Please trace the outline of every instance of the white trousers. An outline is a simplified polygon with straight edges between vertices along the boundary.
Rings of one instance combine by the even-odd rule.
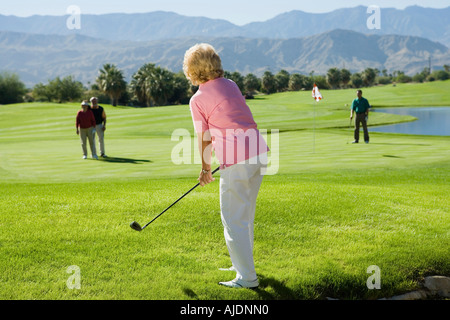
[[[263,179],[263,172],[260,170],[267,165],[267,154],[262,154],[257,162],[250,158],[249,163],[239,163],[232,166],[228,167],[220,172],[220,199],[221,217],[224,229],[224,235],[232,263],[237,273],[236,278],[248,281],[252,281],[257,279],[254,263],[253,254],[254,228],[254,223],[256,203],[257,196]]]

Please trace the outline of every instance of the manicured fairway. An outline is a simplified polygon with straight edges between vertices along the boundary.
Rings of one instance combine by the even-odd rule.
[[[138,109],[105,106],[108,117],[106,136],[107,160],[82,160],[79,140],[75,133],[75,117],[79,105],[25,104],[0,107],[0,299],[323,299],[327,297],[346,299],[372,299],[386,297],[415,289],[424,276],[437,274],[450,276],[449,234],[450,226],[450,141],[449,137],[438,137],[372,133],[370,144],[351,145],[348,105],[354,97],[354,90],[322,91],[325,99],[316,105],[309,92],[285,93],[259,97],[248,102],[261,129],[266,129],[271,152],[270,174],[265,177],[258,199],[255,229],[255,262],[261,285],[258,290],[233,290],[218,286],[216,282],[233,279],[234,273],[217,270],[230,265],[220,219],[218,183],[197,189],[141,233],[130,230],[129,223],[135,219],[143,225],[195,184],[200,165],[195,163],[197,150],[191,138],[187,138],[190,163],[175,165],[172,160],[184,154],[172,154],[183,139],[172,135],[175,129],[194,135],[188,106]],[[365,95],[374,106],[406,105],[450,105],[450,81],[433,83],[379,87],[364,90]],[[379,265],[381,272],[381,290],[369,290],[366,285],[370,265]],[[413,120],[409,117],[377,113],[370,116],[370,125]],[[71,290],[66,286],[68,266],[79,266],[82,288]]]

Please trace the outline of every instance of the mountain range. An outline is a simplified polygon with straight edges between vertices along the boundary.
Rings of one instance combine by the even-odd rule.
[[[243,26],[238,26],[225,20],[184,16],[171,12],[160,11],[147,13],[125,14],[105,14],[101,15],[81,14],[80,19],[80,29],[71,30],[67,28],[66,23],[68,16],[41,16],[21,17],[0,15],[0,31],[11,31],[25,33],[65,35],[79,34],[101,39],[116,41],[118,40],[145,41],[191,37],[234,37],[257,38],[286,39],[304,37],[338,29],[343,29],[368,34],[393,34],[423,37],[450,46],[450,6],[444,9],[425,8],[417,6],[408,7],[403,10],[391,8],[380,8],[380,29],[368,29],[367,21],[371,14],[367,12],[367,7],[359,6],[352,8],[344,8],[325,13],[309,13],[297,10],[278,15],[267,21],[250,23]]]
[[[450,50],[442,44],[418,37],[391,35],[368,35],[346,30],[335,30],[304,38],[281,39],[219,38],[194,38],[159,40],[144,42],[102,40],[80,35],[62,36],[29,34],[9,32],[0,32],[0,58],[2,69],[18,73],[22,81],[30,86],[39,82],[45,82],[58,76],[74,75],[76,79],[85,83],[94,82],[102,65],[106,63],[113,63],[123,70],[129,82],[133,73],[146,63],[152,62],[175,72],[181,71],[185,51],[191,46],[200,42],[210,42],[221,55],[224,69],[230,71],[238,71],[244,74],[253,73],[260,76],[267,70],[275,73],[282,69],[291,73],[295,72],[307,74],[313,71],[317,74],[325,74],[330,67],[346,68],[353,72],[358,72],[368,67],[391,70],[401,70],[408,74],[412,74],[422,71],[429,63],[428,57],[432,56],[432,65],[441,68],[445,64],[450,64]]]
[[[381,9],[381,30],[369,30],[366,25],[367,15],[366,6],[339,10],[324,14],[310,14],[299,11],[293,11],[264,22],[256,22],[243,26],[237,26],[224,20],[217,20],[200,17],[187,17],[167,12],[133,14],[81,15],[81,30],[69,30],[66,26],[67,17],[35,16],[24,18],[0,15],[0,69],[17,73],[28,86],[60,76],[74,75],[76,79],[86,84],[94,82],[102,65],[106,63],[113,63],[123,70],[128,82],[134,72],[145,63],[153,63],[177,72],[181,70],[184,52],[195,43],[208,42],[215,46],[222,58],[225,70],[238,71],[244,74],[251,73],[261,76],[266,69],[275,73],[282,69],[291,72],[325,74],[330,67],[346,68],[353,72],[358,72],[368,67],[391,71],[401,70],[410,75],[421,71],[427,66],[431,57],[432,68],[441,68],[445,64],[450,64],[450,50],[443,43],[450,43],[450,32],[448,20],[450,9],[431,9],[412,6],[404,10]]]

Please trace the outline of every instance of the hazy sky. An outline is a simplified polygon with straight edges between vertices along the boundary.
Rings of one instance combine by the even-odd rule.
[[[377,5],[382,8],[393,7],[400,9],[413,5],[435,8],[444,8],[450,6],[450,0],[424,0],[420,1],[408,0],[371,0],[367,1],[361,0],[347,0],[343,1],[329,0],[225,0],[218,1],[214,0],[117,0],[0,0],[0,14],[5,15],[27,16],[36,15],[65,15],[68,7],[74,4],[81,9],[81,13],[97,14],[114,13],[142,13],[160,10],[165,11],[170,11],[189,16],[201,16],[224,19],[236,24],[241,25],[251,22],[268,20],[281,13],[293,10],[299,10],[316,13],[328,12],[339,8],[346,7]]]

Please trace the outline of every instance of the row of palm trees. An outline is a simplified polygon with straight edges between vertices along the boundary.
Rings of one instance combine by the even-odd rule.
[[[143,106],[148,106],[174,104],[183,104],[187,103],[195,88],[191,87],[188,81],[182,72],[174,73],[166,69],[151,63],[146,63],[133,75],[129,86],[126,82],[122,71],[112,64],[104,64],[96,81],[98,88],[110,97],[112,105],[116,106],[120,98],[127,93],[128,100],[132,100]],[[268,94],[277,92],[305,90],[311,89],[315,82],[321,89],[329,89],[370,87],[378,82],[384,84],[394,81],[401,81],[400,77],[403,73],[399,71],[394,71],[393,75],[387,74],[387,70],[380,70],[372,68],[367,68],[361,72],[351,73],[348,69],[329,68],[325,76],[315,75],[312,71],[309,76],[296,73],[290,74],[284,69],[275,74],[269,71],[265,72],[261,79],[252,74],[242,75],[238,72],[225,72],[225,76],[235,82],[241,90],[242,94],[249,98],[253,97],[253,93],[260,92]],[[443,66],[447,71],[450,66]]]
[[[180,73],[176,74],[168,70],[151,63],[147,63],[140,68],[132,77],[130,84],[128,86],[122,71],[112,64],[105,64],[99,72],[96,82],[100,90],[110,97],[112,105],[116,106],[123,94],[127,92],[132,95],[134,99],[144,106],[165,105],[169,103],[173,103],[182,102],[186,97],[190,86],[188,80]]]

